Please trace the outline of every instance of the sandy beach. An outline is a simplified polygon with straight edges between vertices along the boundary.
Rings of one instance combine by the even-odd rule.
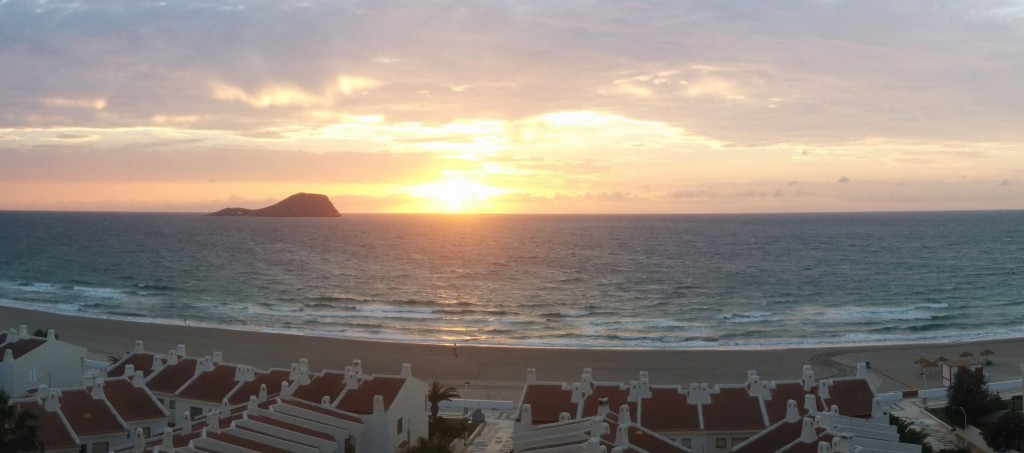
[[[411,363],[414,376],[429,382],[435,379],[458,386],[466,398],[516,400],[528,368],[537,368],[538,380],[576,382],[584,368],[592,368],[597,381],[635,381],[639,371],[648,371],[653,384],[739,383],[745,380],[747,370],[757,370],[761,378],[779,380],[798,379],[803,364],[812,364],[818,379],[851,373],[856,362],[870,361],[872,381],[879,392],[923,388],[924,381],[914,360],[920,357],[934,359],[939,356],[954,358],[965,350],[977,354],[987,347],[997,353],[991,357],[993,365],[986,368],[992,382],[1021,379],[1020,364],[1024,364],[1024,338],[972,342],[812,348],[737,350],[652,350],[485,347],[462,344],[432,345],[367,341],[175,325],[154,324],[62,315],[0,306],[0,328],[6,329],[24,324],[32,331],[37,328],[54,328],[61,339],[87,348],[92,358],[102,360],[130,349],[135,340],[143,340],[148,351],[166,351],[184,343],[189,355],[209,355],[214,351],[222,351],[226,362],[253,365],[259,368],[287,367],[301,357],[309,358],[312,370],[341,369],[355,359],[361,359],[368,373],[398,374],[402,363]],[[927,388],[939,387],[940,377],[937,369],[926,370]]]

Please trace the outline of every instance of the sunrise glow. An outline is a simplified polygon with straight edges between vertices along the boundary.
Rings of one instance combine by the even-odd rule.
[[[0,93],[0,210],[212,211],[228,205],[260,208],[295,192],[323,191],[344,212],[679,213],[1024,209],[1024,85],[1023,8],[1015,2],[875,3],[801,1],[781,8],[753,1],[680,3],[482,2],[451,8],[428,0],[399,6],[376,3],[305,2],[296,5],[241,2],[230,8],[217,3],[75,2],[0,1],[0,61],[5,62]]]

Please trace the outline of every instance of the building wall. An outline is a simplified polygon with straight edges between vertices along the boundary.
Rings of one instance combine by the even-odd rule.
[[[21,397],[29,390],[44,384],[54,388],[72,387],[81,385],[84,372],[85,348],[73,345],[57,340],[49,340],[10,363],[4,362],[0,367],[0,384],[13,397]]]

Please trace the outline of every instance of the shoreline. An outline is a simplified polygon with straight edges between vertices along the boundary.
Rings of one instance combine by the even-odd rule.
[[[641,349],[539,348],[516,346],[447,345],[350,339],[121,320],[59,314],[0,305],[0,330],[26,324],[30,330],[54,328],[62,340],[88,348],[90,359],[105,361],[108,355],[117,355],[131,349],[135,340],[143,340],[147,351],[163,352],[185,343],[189,356],[205,356],[221,350],[227,363],[254,365],[257,369],[286,368],[301,357],[309,358],[311,370],[341,370],[354,359],[361,359],[368,373],[398,374],[403,363],[411,363],[414,376],[428,382],[435,379],[450,385],[457,385],[465,398],[518,400],[528,368],[536,368],[539,381],[577,382],[584,368],[592,368],[595,381],[634,381],[640,371],[649,371],[652,384],[687,385],[691,383],[732,384],[745,382],[747,370],[757,370],[763,380],[799,380],[802,365],[812,365],[817,380],[847,373],[858,362],[871,361],[872,382],[878,392],[939,387],[940,378],[937,369],[928,370],[923,379],[914,360],[919,357],[933,359],[940,355],[955,359],[963,350],[976,353],[985,348],[995,350],[994,365],[986,368],[992,382],[1021,379],[1020,365],[1024,363],[1024,338],[935,343],[742,349]]]
[[[113,316],[80,312],[51,312],[41,309],[17,305],[10,305],[0,302],[0,310],[7,309],[35,312],[63,316],[149,325],[175,326],[185,328],[199,328],[258,333],[303,336],[328,339],[409,345],[447,346],[451,340],[461,345],[491,348],[505,348],[577,350],[638,351],[767,351],[801,349],[885,347],[894,346],[922,346],[938,342],[949,345],[1024,340],[1024,331],[1004,336],[992,335],[981,337],[974,335],[965,339],[949,338],[928,338],[897,340],[889,342],[838,342],[832,343],[784,342],[755,345],[748,344],[680,347],[641,347],[631,346],[625,347],[597,346],[593,347],[566,345],[527,345],[479,343],[471,339],[447,340],[443,342],[433,342],[425,340],[408,339],[366,338],[336,335],[323,335],[283,330],[259,330],[255,328],[237,328],[208,324],[201,321],[190,325],[187,320],[183,321],[160,318],[144,321],[142,317]],[[0,329],[10,328],[0,325]]]

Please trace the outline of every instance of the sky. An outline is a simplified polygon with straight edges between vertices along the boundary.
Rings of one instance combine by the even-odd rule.
[[[152,211],[207,212],[229,206],[259,208],[301,191],[327,194],[342,213],[486,212],[491,213],[710,213],[1024,209],[1024,1],[842,0],[633,1],[527,0],[431,1],[36,1],[0,0],[0,210]]]

